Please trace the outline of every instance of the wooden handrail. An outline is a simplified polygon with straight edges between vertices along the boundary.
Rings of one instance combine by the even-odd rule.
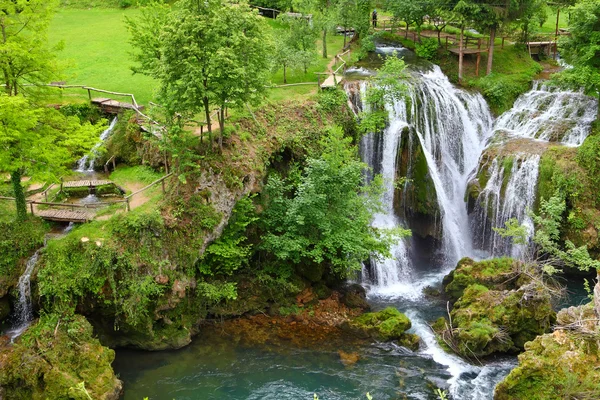
[[[158,183],[162,182],[167,178],[174,174],[172,173],[170,173],[164,176],[141,189],[135,192],[134,192],[124,198],[128,201],[130,198],[139,193],[146,190],[151,187],[157,184]]]

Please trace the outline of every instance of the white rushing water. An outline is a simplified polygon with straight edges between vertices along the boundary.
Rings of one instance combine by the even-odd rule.
[[[536,192],[539,170],[540,156],[536,154],[527,154],[519,153],[508,157],[507,162],[502,162],[503,159],[495,158],[489,170],[489,179],[477,198],[472,223],[476,242],[479,247],[486,250],[493,256],[510,256],[523,259],[529,246],[525,245],[513,244],[509,238],[504,238],[494,231],[492,227],[504,227],[506,222],[512,218],[517,219],[520,225],[524,225],[527,230],[527,242],[530,242],[534,232],[534,224],[528,212],[533,209],[536,198]],[[504,170],[507,166],[511,167],[509,171]]]
[[[19,293],[19,297],[18,301],[15,305],[13,320],[13,328],[5,333],[13,340],[22,334],[26,328],[30,325],[34,318],[31,294],[31,276],[38,261],[41,249],[38,249],[27,261],[24,273],[20,276],[17,287]]]
[[[117,122],[116,116],[111,122],[108,128],[102,132],[100,136],[100,141],[92,149],[90,153],[85,155],[77,161],[76,172],[93,172],[95,167],[95,161],[97,150],[102,144],[111,134]],[[90,155],[92,156],[90,159]]]
[[[533,138],[548,141],[553,141],[572,146],[580,146],[589,133],[591,125],[597,116],[598,107],[597,100],[580,92],[566,91],[547,85],[542,82],[535,82],[533,89],[518,98],[512,109],[501,115],[496,122],[495,126],[497,130],[504,130],[514,135]]]

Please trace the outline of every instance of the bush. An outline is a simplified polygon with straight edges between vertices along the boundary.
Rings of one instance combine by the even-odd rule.
[[[436,58],[438,47],[438,43],[437,39],[433,38],[425,38],[421,43],[417,43],[416,46],[415,51],[418,56],[423,58],[427,60],[432,60]]]

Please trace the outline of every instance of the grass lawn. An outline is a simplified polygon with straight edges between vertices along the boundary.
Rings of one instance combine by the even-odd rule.
[[[136,9],[100,9],[96,8],[91,10],[71,9],[63,9],[58,12],[50,25],[49,34],[49,40],[53,44],[63,40],[65,45],[64,49],[59,55],[59,59],[71,63],[65,72],[67,84],[82,84],[108,90],[127,93],[133,93],[139,103],[146,104],[152,99],[152,94],[155,84],[153,79],[145,76],[132,74],[130,67],[133,63],[129,54],[132,49],[128,41],[129,34],[124,24],[124,16],[135,17],[140,11]],[[87,99],[87,92],[82,90],[66,89],[62,97],[64,101]],[[105,97],[97,92],[96,97]]]
[[[134,94],[139,104],[147,104],[153,97],[153,90],[156,85],[154,80],[145,76],[132,74],[130,67],[133,63],[130,57],[132,49],[128,41],[129,34],[124,23],[125,16],[136,17],[139,13],[138,9],[97,8],[87,9],[63,8],[57,13],[50,26],[49,37],[51,44],[64,40],[65,48],[59,55],[60,59],[69,64],[65,72],[67,84],[81,84],[112,91]],[[305,74],[302,69],[288,70],[287,83],[310,82],[317,82],[316,72],[325,72],[328,64],[335,54],[341,51],[343,44],[343,36],[329,34],[327,38],[328,58],[321,57],[322,41],[318,39],[316,45],[315,59]],[[79,89],[55,89],[57,93],[51,102],[87,101],[87,92]],[[295,97],[296,94],[307,95],[308,88],[295,87],[287,89],[274,89],[269,97],[272,102]],[[283,71],[279,69],[271,74],[271,83],[276,85],[283,84]],[[266,19],[269,26],[274,32],[283,28],[277,21]],[[91,94],[96,97],[113,97],[118,100],[129,101],[122,97],[105,95],[100,93]]]

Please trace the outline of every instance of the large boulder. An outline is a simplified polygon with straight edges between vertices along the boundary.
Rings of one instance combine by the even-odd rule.
[[[419,336],[405,332],[411,328],[411,323],[408,317],[393,307],[389,307],[380,311],[367,313],[360,315],[349,322],[349,328],[355,333],[364,337],[368,337],[382,341],[390,341],[395,340],[401,345],[414,350],[418,349],[419,340]]]
[[[540,336],[533,341],[526,344],[524,353],[519,355],[519,365],[501,382],[495,387],[494,400],[524,400],[596,399],[600,398],[600,335],[583,335],[567,330],[558,330],[553,333]]]
[[[549,290],[537,279],[531,279],[536,273],[534,269],[512,259],[498,259],[478,262],[468,259],[464,259],[459,262],[457,269],[444,279],[444,288],[447,296],[455,302],[448,321],[437,321],[434,328],[444,341],[457,353],[467,358],[488,356],[495,353],[514,353],[522,350],[526,342],[548,331],[556,318],[552,305]]]
[[[84,317],[78,315],[60,318],[56,315],[47,315],[26,331],[14,345],[0,346],[0,387],[8,399],[31,399],[35,400],[52,399],[81,399],[118,400],[122,389],[122,383],[115,375],[111,365],[115,356],[114,351],[103,346],[93,335],[92,327]]]

